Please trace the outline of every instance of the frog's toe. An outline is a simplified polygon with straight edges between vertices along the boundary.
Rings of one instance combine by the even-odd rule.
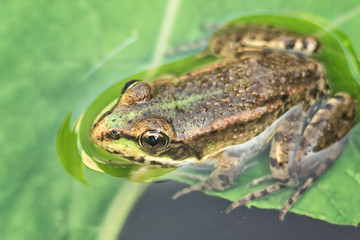
[[[237,201],[233,202],[225,211],[227,214],[236,208],[243,205],[248,202],[256,199],[273,193],[285,187],[286,186],[279,184],[281,183],[275,183],[265,188],[246,195]]]
[[[262,177],[258,178],[257,178],[248,183],[246,186],[248,188],[252,187],[265,182],[270,181],[274,178],[271,176],[273,175],[269,174]]]
[[[207,178],[203,181],[201,181],[198,183],[192,186],[183,189],[174,194],[173,198],[174,200],[181,196],[189,193],[195,191],[205,191],[203,190],[212,191],[225,191],[231,184],[227,175],[221,175],[221,178],[217,179],[211,178]],[[197,178],[201,178],[205,176],[197,176]]]
[[[287,213],[287,211],[281,210],[279,216],[280,221],[284,221],[286,213]]]
[[[200,182],[200,183],[194,185],[186,188],[184,188],[181,190],[177,192],[173,195],[172,199],[175,200],[181,196],[182,196],[194,191],[198,191],[205,190],[205,184],[204,182]]]

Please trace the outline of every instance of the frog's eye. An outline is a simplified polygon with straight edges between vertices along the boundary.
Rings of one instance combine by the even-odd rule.
[[[169,141],[169,139],[167,135],[162,132],[154,130],[148,130],[140,135],[138,140],[140,146],[144,151],[152,153],[155,153],[162,150],[168,145]]]
[[[142,82],[138,80],[133,80],[126,83],[122,91],[122,95],[119,102],[120,105],[125,106],[134,105],[140,102],[147,101],[151,99],[153,95],[154,90],[150,84],[146,82]]]
[[[120,138],[121,134],[117,129],[113,129],[108,133],[108,137],[113,139],[117,139],[116,140]]]

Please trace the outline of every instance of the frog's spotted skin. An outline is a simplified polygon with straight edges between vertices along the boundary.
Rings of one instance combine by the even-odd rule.
[[[253,166],[246,161],[263,149],[266,144],[272,141],[269,159],[271,174],[252,181],[249,186],[268,180],[276,182],[262,190],[249,194],[231,205],[228,211],[247,202],[289,186],[299,186],[298,190],[290,197],[280,215],[282,219],[292,205],[318,177],[325,172],[341,153],[346,140],[346,135],[353,126],[357,103],[346,93],[338,93],[332,98],[328,98],[330,90],[323,67],[312,55],[320,50],[321,46],[320,42],[312,36],[299,35],[274,27],[255,25],[236,26],[232,25],[217,32],[210,40],[209,50],[220,59],[213,64],[179,77],[155,80],[151,82],[133,81],[127,84],[116,106],[96,121],[91,132],[92,141],[98,146],[115,155],[138,163],[155,165],[163,167],[178,167],[185,163],[210,163],[214,165],[214,171],[206,178],[195,176],[200,182],[175,194],[174,198],[195,190],[210,190],[222,191],[230,187],[240,173]]]
[[[287,32],[280,28],[274,26],[246,24],[244,25],[231,25],[223,28],[214,34],[210,40],[209,47],[210,49],[215,55],[229,57],[238,57],[246,51],[251,50],[278,50],[285,51],[289,53],[294,53],[308,55],[316,53],[320,50],[321,46],[320,42],[313,36]]]
[[[182,160],[191,156],[199,161],[206,156],[227,146],[234,145],[248,141],[263,131],[280,116],[292,106],[300,102],[309,105],[313,103],[313,99],[326,94],[329,88],[322,79],[323,71],[322,66],[313,59],[284,54],[276,52],[251,52],[238,59],[228,60],[161,84],[156,81],[147,84],[155,93],[152,99],[140,103],[142,104],[122,105],[124,95],[110,115],[101,120],[105,129],[117,129],[124,138],[136,140],[139,135],[137,124],[144,119],[163,119],[160,128],[170,127],[173,131],[171,143],[182,149],[181,155],[178,148],[175,152],[171,147],[167,151],[155,153],[156,155],[178,160]],[[106,148],[110,139],[106,137],[106,133],[104,129],[99,130],[95,129],[93,137],[98,140],[97,144]],[[282,66],[283,70],[279,72],[279,66]],[[219,131],[223,134],[213,134]],[[313,96],[306,97],[309,93]]]

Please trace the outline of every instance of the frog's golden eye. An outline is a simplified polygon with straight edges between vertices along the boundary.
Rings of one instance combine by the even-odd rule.
[[[134,105],[140,102],[147,101],[151,99],[153,97],[154,91],[153,87],[148,83],[146,82],[142,82],[138,80],[133,80],[126,83],[122,91],[122,95],[119,102],[120,105],[125,106]]]
[[[140,146],[144,151],[152,153],[155,153],[162,150],[168,145],[169,141],[169,139],[167,135],[160,131],[152,130],[148,130],[140,135],[138,140]]]

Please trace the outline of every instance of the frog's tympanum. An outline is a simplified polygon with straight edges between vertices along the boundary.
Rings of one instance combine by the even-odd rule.
[[[181,76],[148,82],[136,80],[126,83],[117,105],[94,122],[90,138],[98,146],[116,156],[142,164],[155,165],[161,167],[177,167],[189,162],[202,164],[209,163],[214,164],[214,169],[209,176],[198,183],[175,194],[174,198],[194,190],[203,190],[220,191],[229,188],[239,174],[253,165],[246,162],[271,142],[269,161],[271,175],[254,180],[250,185],[272,179],[273,184],[259,191],[249,194],[231,205],[227,211],[257,198],[287,187],[299,186],[291,196],[280,213],[281,220],[295,201],[306,191],[317,178],[323,174],[338,157],[342,151],[346,136],[353,126],[357,107],[356,101],[346,93],[338,93],[329,98],[330,90],[323,65],[313,56],[320,51],[320,42],[313,36],[296,34],[272,26],[244,25],[224,28],[216,33],[210,40],[209,49],[219,60],[212,64]]]

